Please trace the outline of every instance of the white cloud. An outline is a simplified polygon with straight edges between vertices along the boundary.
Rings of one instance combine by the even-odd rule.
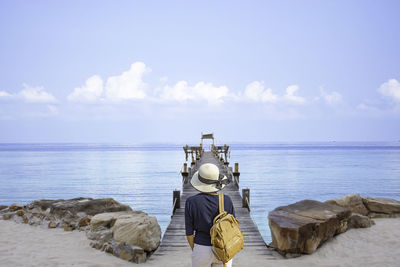
[[[159,97],[163,100],[169,100],[181,102],[184,102],[188,100],[198,101],[205,100],[209,103],[219,103],[223,102],[223,99],[228,96],[229,90],[226,86],[222,86],[216,87],[212,83],[198,82],[194,86],[190,86],[186,81],[179,81],[172,87],[168,85],[164,87]]]
[[[283,98],[288,101],[291,102],[299,104],[303,104],[306,102],[305,98],[295,95],[299,88],[299,86],[297,85],[291,85],[287,87],[286,92],[286,93]]]
[[[142,79],[145,74],[151,71],[143,62],[136,62],[131,65],[129,70],[124,72],[120,75],[109,77],[106,81],[105,87],[101,77],[97,75],[94,75],[87,79],[84,86],[75,88],[73,92],[66,97],[69,101],[87,103],[94,103],[100,101],[110,101],[115,102],[127,100],[143,99],[147,97],[146,93],[147,85]]]
[[[56,103],[57,101],[55,97],[51,94],[46,92],[43,87],[40,86],[36,87],[32,87],[27,84],[23,84],[24,89],[17,94],[17,96],[21,98],[25,101],[31,103]]]
[[[24,83],[23,85],[24,89],[19,92],[15,94],[11,94],[5,91],[0,91],[0,98],[7,99],[19,99],[24,101],[28,103],[57,103],[57,99],[51,94],[45,91],[43,86],[33,87]]]
[[[327,104],[332,106],[338,104],[342,102],[342,95],[339,93],[335,91],[329,92],[325,92],[321,87],[320,93],[322,98]]]
[[[73,92],[72,93],[68,95],[67,99],[70,101],[77,102],[85,102],[92,103],[98,101],[101,97],[103,93],[103,81],[100,76],[96,75],[94,75],[87,79],[87,80],[84,86],[75,88]]]
[[[249,100],[259,102],[257,101],[265,102],[275,103],[278,99],[278,96],[272,93],[272,91],[270,88],[264,89],[264,87],[263,83],[258,81],[254,81],[246,86],[244,93],[245,97]]]
[[[118,76],[108,77],[105,89],[105,94],[106,98],[115,101],[127,100],[138,99],[144,99],[146,96],[146,92],[147,84],[142,81],[143,75],[151,71],[144,63],[140,62],[136,62],[131,65],[129,70],[125,72]]]
[[[0,98],[8,98],[13,97],[13,95],[8,93],[4,91],[0,91]]]
[[[399,102],[400,102],[400,83],[395,79],[391,79],[386,82],[382,84],[378,90],[383,96],[389,97],[393,99],[394,101]]]

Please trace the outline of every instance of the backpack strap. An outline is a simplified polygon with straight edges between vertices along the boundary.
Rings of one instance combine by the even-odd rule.
[[[218,195],[219,197],[219,212],[220,214],[224,212],[224,194],[220,194]]]

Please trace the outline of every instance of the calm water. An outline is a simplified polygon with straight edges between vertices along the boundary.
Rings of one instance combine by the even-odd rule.
[[[0,144],[0,204],[25,203],[42,198],[55,199],[59,198],[90,197],[96,198],[111,197],[130,206],[134,209],[142,210],[156,217],[164,231],[169,222],[172,208],[172,190],[181,188],[181,178],[179,172],[184,160],[184,153],[180,145],[150,145],[146,146],[130,145],[65,144]],[[364,195],[386,197],[400,199],[400,143],[304,143],[298,144],[231,145],[232,150],[230,162],[240,162],[240,184],[242,188],[250,188],[252,215],[267,242],[270,241],[267,216],[268,212],[278,206],[285,205],[304,199],[325,200],[356,192]]]

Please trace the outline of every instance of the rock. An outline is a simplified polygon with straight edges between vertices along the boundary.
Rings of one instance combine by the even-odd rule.
[[[28,225],[39,225],[43,222],[42,221],[38,216],[31,216],[31,218],[30,218],[28,223],[30,224]]]
[[[25,207],[22,205],[17,204],[13,204],[9,207],[9,211],[13,212],[19,210],[23,209]]]
[[[110,198],[101,199],[83,198],[75,198],[68,200],[59,199],[57,200],[47,200],[45,199],[33,201],[27,205],[27,209],[25,210],[22,205],[13,204],[10,208],[17,211],[18,216],[23,216],[24,211],[26,213],[26,217],[29,221],[28,224],[43,224],[47,228],[50,221],[57,222],[57,227],[64,227],[64,225],[70,225],[65,229],[74,229],[77,227],[82,230],[87,230],[88,226],[93,215],[100,213],[118,211],[131,211],[130,207],[122,204]],[[12,220],[17,221],[17,216]],[[35,219],[32,217],[38,217]]]
[[[56,228],[57,227],[57,223],[52,221],[50,221],[48,225],[48,228]]]
[[[6,212],[8,213],[4,213],[2,216],[3,220],[9,220],[13,218],[14,215],[15,217],[15,212]]]
[[[369,211],[377,213],[384,213],[389,214],[396,213],[400,213],[400,201],[394,200],[395,199],[383,198],[367,197],[363,197],[363,202]]]
[[[375,224],[376,223],[367,216],[364,216],[356,213],[351,215],[348,221],[348,228],[368,228]]]
[[[49,214],[58,214],[62,216],[67,212],[69,212],[73,214],[77,214],[79,212],[84,212],[88,215],[92,215],[93,216],[100,213],[108,212],[127,211],[131,211],[131,208],[118,202],[111,198],[104,199],[85,199],[71,200],[61,201],[53,204]]]
[[[96,231],[102,228],[111,228],[114,224],[117,219],[118,218],[122,218],[127,217],[127,218],[131,217],[132,214],[145,214],[144,212],[138,211],[123,211],[119,212],[115,212],[105,213],[98,214],[93,217],[90,222],[90,227],[92,231]]]
[[[324,203],[337,205],[351,210],[353,214],[354,213],[357,213],[363,215],[368,215],[368,211],[366,207],[364,205],[363,200],[360,196],[359,194],[350,194],[341,198],[324,201],[326,202]]]
[[[49,210],[48,215],[51,215],[60,218],[76,219],[80,217],[79,215],[84,214],[93,216],[97,214],[106,212],[127,211],[131,211],[131,208],[128,206],[120,203],[111,198],[98,199],[86,198],[74,198],[76,199],[65,200],[61,199],[57,200],[38,200],[33,202],[28,205],[28,208],[31,209],[37,208],[43,211]]]
[[[147,257],[146,253],[143,249],[139,248],[133,248],[134,253],[134,257],[133,262],[137,263],[139,263],[137,264],[146,262]]]
[[[113,227],[112,226],[114,240],[118,242],[124,242],[129,245],[134,246],[138,246],[149,252],[157,249],[160,243],[161,235],[161,229],[155,217],[149,216],[144,213],[131,213],[129,217],[127,216],[122,216],[117,219]]]
[[[16,212],[17,215],[23,217],[21,216],[25,215],[26,211],[22,209],[18,210]]]
[[[133,254],[132,256],[131,252],[124,250],[122,250],[119,255],[120,258],[125,260],[127,261],[131,261],[133,258]]]
[[[9,207],[8,206],[2,205],[0,205],[0,211],[5,209]]]
[[[269,213],[268,218],[272,236],[272,241],[271,246],[283,253],[304,253],[309,254],[313,252],[324,242],[335,235],[346,231],[347,227],[347,221],[351,214],[350,210],[342,207],[311,200],[304,200],[287,206],[279,207]]]
[[[82,227],[90,225],[90,223],[92,216],[88,215],[86,215],[86,216],[79,220],[78,225],[80,227]]]
[[[102,251],[106,251],[104,252],[112,254],[114,253],[112,246],[108,244],[105,244],[104,246],[104,250]]]
[[[106,230],[96,231],[88,231],[86,234],[87,238],[91,240],[99,240],[108,241],[112,239],[113,233],[111,229],[104,229]]]
[[[114,242],[121,245],[136,246],[147,251],[153,251],[159,246],[161,237],[161,230],[156,218],[149,216],[145,213],[140,211],[126,211],[124,212],[118,212],[97,214],[91,219],[90,224],[91,231],[87,233],[87,238],[94,240],[101,240],[109,242]],[[113,253],[118,256],[122,247],[116,248],[118,247],[113,246]],[[138,262],[142,256],[138,256],[137,258]]]
[[[66,231],[72,231],[76,228],[74,227],[73,226],[68,224],[64,224],[63,228],[65,232]]]
[[[384,213],[379,213],[371,212],[367,215],[371,218],[400,218],[400,213],[394,213],[390,214]]]

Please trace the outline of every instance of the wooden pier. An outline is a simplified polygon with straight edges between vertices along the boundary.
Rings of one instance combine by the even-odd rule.
[[[185,162],[181,172],[182,176],[182,194],[179,189],[173,192],[173,209],[170,223],[167,228],[162,239],[160,246],[154,254],[149,258],[156,258],[167,255],[172,252],[176,252],[187,249],[189,246],[186,239],[185,232],[185,223],[184,214],[185,202],[188,197],[200,193],[190,185],[190,180],[192,176],[203,163],[212,163],[218,166],[221,173],[227,176],[230,182],[224,189],[219,192],[230,196],[233,202],[237,219],[239,220],[239,224],[244,236],[244,250],[251,251],[258,255],[265,255],[267,259],[275,259],[273,251],[267,247],[256,225],[250,215],[250,189],[242,189],[243,199],[240,193],[238,164],[236,163],[233,170],[229,165],[227,158],[229,154],[229,146],[216,146],[212,144],[211,151],[204,151],[201,143],[199,147],[190,147],[186,145],[184,149],[187,161],[189,153],[192,155],[192,161],[189,168]]]

